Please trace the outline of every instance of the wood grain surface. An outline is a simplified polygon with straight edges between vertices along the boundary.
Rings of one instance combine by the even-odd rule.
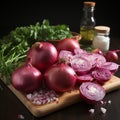
[[[17,90],[11,85],[8,86],[8,87],[18,98],[26,107],[34,116],[39,117],[44,116],[55,111],[59,110],[68,106],[76,103],[81,101],[82,99],[80,98],[80,94],[78,90],[74,90],[70,92],[66,92],[62,94],[59,98],[59,102],[55,102],[42,105],[35,105],[28,100],[25,96],[25,95],[21,93],[21,92]],[[120,88],[120,78],[116,77],[117,76],[112,76],[112,78],[102,86],[105,88],[105,89],[107,93]]]

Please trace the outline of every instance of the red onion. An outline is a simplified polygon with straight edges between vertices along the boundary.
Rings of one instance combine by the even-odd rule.
[[[70,64],[70,63],[72,59],[73,55],[71,51],[63,50],[62,49],[59,53],[58,59],[60,60],[58,61],[65,61],[66,64]]]
[[[96,83],[90,82],[84,82],[80,85],[79,89],[81,98],[83,98],[87,103],[92,104],[102,100],[104,97],[106,93],[104,88],[100,85]]]
[[[97,53],[90,53],[86,55],[83,56],[89,61],[89,63],[93,66],[91,67],[95,67],[101,65],[106,62],[106,60],[104,56]]]
[[[94,49],[92,52],[92,53],[96,53],[104,56],[104,53],[99,49]]]
[[[71,38],[66,38],[62,40],[57,44],[57,46],[56,47],[59,52],[62,50],[67,50],[73,52],[74,52],[75,47],[76,48],[80,48],[79,41],[78,43],[75,39]]]
[[[74,86],[76,82],[76,74],[72,68],[66,64],[62,63],[61,64],[57,64],[52,66],[46,71],[44,75],[45,79],[45,82],[46,84],[49,88],[58,92],[65,92],[71,90],[72,90],[72,89]]]
[[[86,74],[84,75],[78,76],[77,79],[77,83],[80,84],[84,82],[89,82],[93,81],[94,78],[90,75],[92,74]]]
[[[111,71],[112,74],[114,74],[118,69],[120,65],[116,64],[118,63],[110,62],[106,62],[104,63],[100,66],[99,67],[107,69],[110,71]]]
[[[41,72],[30,64],[29,64],[22,66],[18,68],[12,73],[11,82],[12,84],[16,89],[21,91],[22,92],[29,93],[35,91],[33,90],[37,90],[40,88],[42,81],[41,83],[42,79],[42,75]]]
[[[85,74],[91,70],[92,66],[88,60],[83,57],[75,55],[71,61],[71,66],[75,71],[78,75],[80,75]]]
[[[112,62],[117,62],[118,61],[118,57],[119,58],[117,53],[120,52],[120,50],[111,50],[113,51],[108,51],[105,55],[107,61]]]
[[[55,91],[47,89],[40,89],[39,91],[35,91],[32,93],[30,93],[26,95],[27,99],[31,101],[34,105],[41,105],[51,103],[55,101],[58,102],[59,100],[59,96]]]
[[[58,58],[58,55],[57,50],[54,45],[48,42],[36,42],[36,43],[32,45],[32,46],[28,52],[27,57],[27,59],[31,59],[31,64],[41,71],[44,71],[56,62]]]
[[[104,83],[109,80],[110,80],[110,79],[112,75],[110,71],[108,69],[104,68],[96,68],[96,69],[92,71],[92,75],[95,80],[98,80],[96,81],[100,83]]]
[[[76,55],[83,56],[83,54],[87,54],[87,51],[80,48],[75,48],[74,51],[75,56]]]

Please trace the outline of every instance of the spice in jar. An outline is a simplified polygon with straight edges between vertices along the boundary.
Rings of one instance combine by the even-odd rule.
[[[104,52],[105,52],[109,50],[110,43],[110,39],[109,35],[110,31],[110,27],[106,26],[96,26],[94,27],[95,31],[95,36],[93,42],[93,46],[94,48],[98,48],[102,50]]]

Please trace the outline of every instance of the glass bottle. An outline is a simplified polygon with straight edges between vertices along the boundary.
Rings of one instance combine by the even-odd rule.
[[[95,4],[97,3],[93,2],[89,1],[91,2],[87,1],[85,3],[84,1],[83,12],[83,16],[81,20],[80,27],[80,33],[82,37],[81,41],[80,39],[80,44],[83,45],[92,45],[92,42],[94,38],[94,27],[96,23],[94,17],[94,12]]]
[[[110,36],[109,38],[110,31],[110,27],[106,26],[96,26],[94,27],[95,31],[95,36],[93,42],[93,48],[97,48],[103,51],[104,52],[105,52],[109,50],[110,42]]]

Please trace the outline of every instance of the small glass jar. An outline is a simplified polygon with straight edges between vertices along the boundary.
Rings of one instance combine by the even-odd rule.
[[[110,39],[109,35],[110,31],[110,27],[106,26],[95,26],[94,28],[95,32],[95,36],[93,42],[93,47],[96,48],[97,48],[103,51],[104,52],[108,51],[109,49],[110,43]]]

